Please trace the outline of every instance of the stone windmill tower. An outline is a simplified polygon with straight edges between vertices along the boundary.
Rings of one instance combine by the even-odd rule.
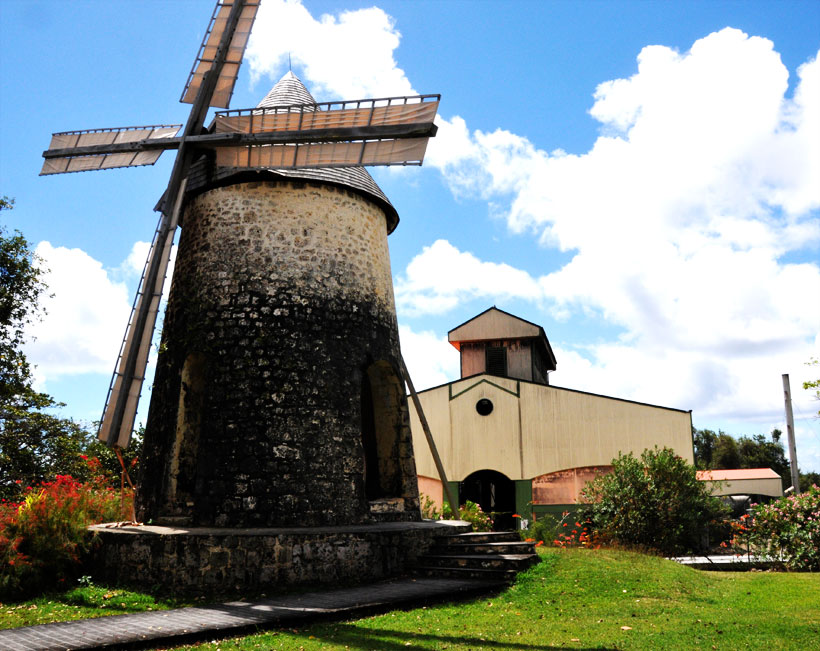
[[[98,437],[116,449],[129,445],[175,230],[184,223],[147,426],[139,508],[144,520],[216,526],[248,526],[343,524],[418,519],[418,502],[403,383],[399,380],[400,357],[386,236],[399,221],[395,210],[362,165],[421,164],[429,137],[434,136],[438,95],[316,103],[296,76],[288,73],[255,109],[217,111],[210,126],[204,126],[209,107],[227,108],[260,0],[218,0],[180,101],[193,105],[186,124],[95,129],[55,133],[44,156],[43,175],[153,164],[165,149],[178,150],[166,192],[157,207],[161,214],[112,381]]]
[[[245,170],[215,165],[207,155],[192,165],[181,222],[182,229],[145,434],[144,473],[137,502],[141,519],[157,523],[241,527],[332,525],[419,519],[417,486],[406,400],[399,373],[400,355],[387,238],[399,222],[396,210],[363,167]],[[300,80],[289,71],[256,108],[269,110],[316,103]]]

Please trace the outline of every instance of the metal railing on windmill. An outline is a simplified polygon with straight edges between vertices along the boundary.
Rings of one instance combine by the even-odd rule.
[[[155,164],[164,150],[177,150],[169,182],[157,208],[160,214],[111,380],[97,437],[115,450],[122,467],[122,483],[134,487],[120,452],[130,444],[162,293],[191,165],[201,154],[211,152],[218,168],[249,169],[287,169],[400,165],[421,165],[429,138],[436,135],[435,117],[441,95],[423,95],[291,105],[283,107],[217,111],[207,129],[205,123],[210,107],[228,109],[242,59],[261,0],[218,0],[180,100],[192,105],[186,124],[92,129],[54,133],[40,174],[47,175]],[[421,421],[453,513],[458,513],[458,505],[452,494],[422,408],[402,358],[402,372]]]

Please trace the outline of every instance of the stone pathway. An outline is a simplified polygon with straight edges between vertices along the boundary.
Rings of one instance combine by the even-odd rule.
[[[773,561],[767,557],[743,555],[724,555],[671,557],[668,559],[697,569],[714,570],[747,570],[752,567],[759,568],[769,567]]]
[[[0,631],[0,649],[12,651],[59,650],[101,648],[150,648],[158,644],[175,645],[202,638],[225,637],[254,631],[260,627],[276,627],[331,618],[352,617],[372,612],[470,597],[495,591],[507,586],[507,582],[427,577],[399,579],[349,588],[333,589],[266,599],[252,602],[240,601],[165,611],[147,612],[33,626]]]

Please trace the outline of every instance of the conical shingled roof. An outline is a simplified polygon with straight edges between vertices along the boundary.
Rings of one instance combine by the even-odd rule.
[[[373,199],[384,209],[387,217],[387,229],[389,234],[395,229],[399,220],[397,212],[386,196],[365,168],[357,167],[296,169],[270,169],[270,171],[285,177],[325,182],[348,187]],[[282,77],[259,103],[256,108],[269,108],[299,104],[316,104],[315,100],[299,78],[290,71]]]

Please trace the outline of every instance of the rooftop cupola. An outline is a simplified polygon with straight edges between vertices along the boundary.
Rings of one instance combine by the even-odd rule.
[[[545,384],[549,384],[548,373],[556,369],[556,359],[542,327],[496,308],[492,307],[450,331],[447,339],[461,354],[461,378],[484,373]]]

